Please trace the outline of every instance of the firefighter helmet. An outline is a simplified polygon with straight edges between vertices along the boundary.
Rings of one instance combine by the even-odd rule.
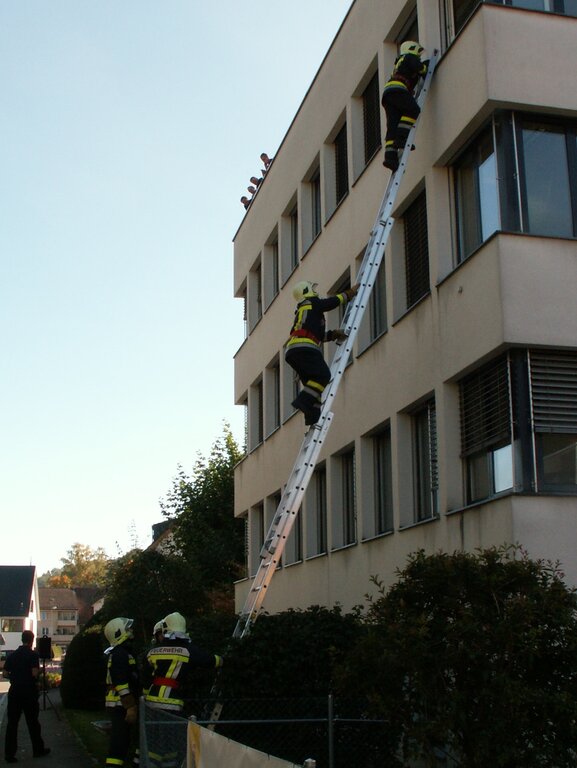
[[[112,647],[119,645],[129,639],[133,637],[132,627],[133,623],[133,619],[122,617],[118,617],[111,620],[105,625],[104,632],[106,638]]]
[[[162,622],[162,627],[165,632],[177,632],[186,633],[186,621],[183,615],[177,612],[173,612],[165,617]]]
[[[403,55],[408,54],[412,54],[420,56],[424,49],[418,42],[409,40],[402,43],[400,47],[400,54]]]
[[[295,285],[292,292],[294,299],[298,302],[302,301],[303,299],[318,295],[318,283],[315,283],[307,281],[301,281]]]

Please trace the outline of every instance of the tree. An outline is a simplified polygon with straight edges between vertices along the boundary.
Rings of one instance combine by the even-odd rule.
[[[199,455],[190,478],[180,466],[172,488],[160,506],[166,518],[173,520],[174,552],[179,554],[197,569],[203,585],[207,589],[225,590],[231,595],[233,581],[244,574],[245,555],[244,548],[244,523],[234,517],[234,467],[242,457],[242,453],[234,440],[229,427],[225,425],[222,437],[216,440],[207,459]]]
[[[438,765],[439,756],[450,755],[449,765],[468,767],[525,768],[574,765],[577,740],[577,629],[575,592],[566,586],[556,564],[531,560],[518,548],[484,550],[476,554],[461,553],[426,556],[423,551],[412,555],[396,583],[386,592],[377,578],[381,596],[369,603],[366,636],[360,641],[341,670],[339,686],[354,687],[371,702],[370,712],[388,719],[395,740],[385,764],[409,766],[416,757],[428,766]]]
[[[125,616],[133,619],[136,644],[144,646],[150,642],[154,624],[169,613],[177,611],[188,617],[202,612],[208,608],[208,600],[197,569],[181,557],[150,550],[133,550],[110,564],[104,607],[98,614],[98,621],[103,624],[115,616]]]
[[[61,559],[62,565],[59,576],[68,578],[71,587],[90,586],[102,586],[105,581],[110,560],[102,548],[93,549],[85,544],[74,543],[68,552],[66,557]],[[55,587],[51,579],[49,585]]]

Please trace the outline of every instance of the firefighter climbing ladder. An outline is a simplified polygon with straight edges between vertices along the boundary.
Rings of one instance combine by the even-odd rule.
[[[389,180],[374,227],[369,240],[357,278],[360,287],[356,296],[348,305],[341,328],[347,335],[346,340],[338,346],[331,364],[331,380],[325,390],[319,422],[308,430],[260,553],[261,561],[232,637],[244,637],[256,619],[265,599],[267,590],[279,563],[288,537],[292,528],[333,418],[331,407],[341,381],[383,257],[386,244],[394,222],[392,212],[405,170],[417,123],[411,129],[397,170]],[[417,97],[418,105],[422,107],[429,89],[437,60],[437,50],[430,61],[428,71]]]

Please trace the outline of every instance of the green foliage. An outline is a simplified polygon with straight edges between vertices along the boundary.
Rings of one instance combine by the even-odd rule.
[[[438,765],[438,755],[450,754],[449,764],[478,768],[525,768],[574,765],[577,739],[577,643],[576,599],[573,591],[567,588],[554,564],[532,560],[517,548],[484,550],[476,554],[457,553],[426,556],[422,551],[411,556],[397,583],[370,603],[367,618],[367,632],[340,670],[339,689],[355,688],[371,701],[370,712],[388,719],[396,740],[388,757],[388,765],[409,765],[410,759],[419,758],[427,766]]]
[[[226,424],[223,436],[215,442],[208,458],[199,457],[189,478],[180,466],[172,488],[161,505],[164,516],[175,521],[173,529],[175,551],[196,567],[205,589],[231,589],[232,582],[243,575],[245,558],[244,549],[244,525],[242,521],[234,518],[234,467],[243,456]]]
[[[178,611],[187,616],[192,616],[208,608],[208,599],[196,567],[182,558],[172,555],[166,555],[154,550],[134,550],[113,562],[109,570],[105,605],[97,618],[103,624],[115,616],[125,616],[134,619],[134,633],[137,646],[144,647],[150,640],[154,624],[170,612]]]
[[[62,665],[62,677],[60,687],[63,707],[85,710],[96,710],[102,708],[105,696],[106,660],[103,653],[104,648],[103,644],[102,625],[95,624],[75,636],[71,642]]]
[[[291,610],[273,615],[263,614],[253,627],[250,634],[241,640],[232,640],[220,680],[223,693],[227,698],[253,696],[270,697],[273,692],[282,692],[282,696],[325,696],[331,689],[334,664],[343,663],[351,647],[358,638],[360,631],[358,620],[353,614],[343,615],[339,607],[331,609],[315,606],[303,611]]]

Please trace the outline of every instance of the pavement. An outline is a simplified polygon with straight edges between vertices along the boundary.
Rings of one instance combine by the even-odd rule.
[[[45,745],[51,749],[50,755],[40,758],[33,758],[31,744],[24,717],[22,716],[18,730],[18,738],[17,765],[21,768],[94,768],[98,763],[86,750],[69,725],[63,711],[59,689],[52,689],[47,692],[45,700],[44,694],[40,694],[40,709],[39,720]],[[0,683],[0,766],[6,764],[4,760],[4,748],[7,698],[5,694],[10,684],[6,680]]]

